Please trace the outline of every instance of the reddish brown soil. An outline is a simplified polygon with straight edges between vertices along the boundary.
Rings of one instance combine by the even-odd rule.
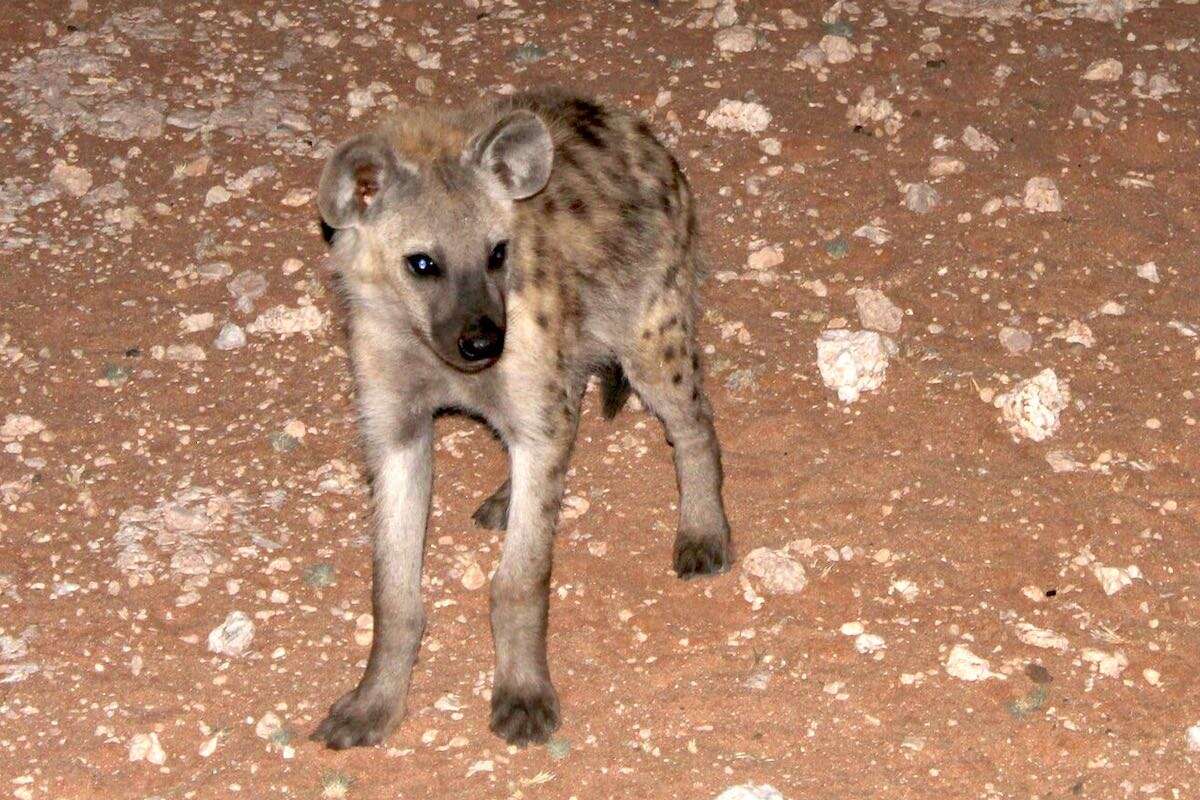
[[[161,41],[104,28],[128,3],[95,0],[72,14],[65,3],[12,2],[0,40],[0,70],[84,31],[91,52],[118,43],[110,74],[74,74],[75,85],[163,100],[167,113],[241,101],[269,70],[306,100],[312,140],[328,145],[365,126],[380,106],[351,122],[347,92],[380,80],[404,105],[424,102],[415,80],[430,79],[434,102],[468,101],[500,87],[567,83],[651,114],[655,129],[668,133],[700,200],[715,274],[705,289],[709,382],[725,452],[727,503],[739,554],[802,540],[808,587],[751,608],[735,570],[712,580],[682,583],[669,572],[675,489],[669,451],[656,421],[634,409],[605,424],[590,397],[567,491],[588,501],[587,512],[562,524],[556,552],[549,651],[565,717],[554,748],[509,749],[486,731],[491,661],[486,588],[468,592],[458,578],[471,559],[490,571],[501,540],[470,525],[469,513],[504,475],[501,446],[471,421],[442,419],[427,564],[429,623],[405,721],[384,746],[335,754],[304,740],[329,703],[357,679],[367,648],[355,641],[355,618],[369,611],[368,499],[360,476],[344,495],[321,488],[315,472],[335,459],[360,464],[344,337],[313,204],[284,205],[288,192],[314,187],[321,163],[300,133],[164,130],[120,141],[77,127],[56,138],[26,104],[0,102],[2,174],[35,191],[59,159],[90,170],[96,188],[120,179],[129,197],[96,205],[67,195],[22,210],[0,228],[0,416],[28,414],[46,430],[0,442],[0,629],[26,649],[0,665],[35,664],[37,672],[0,685],[0,795],[19,797],[713,797],[732,784],[767,783],[795,798],[1186,798],[1200,796],[1200,754],[1187,750],[1186,728],[1200,723],[1197,438],[1200,344],[1177,327],[1200,329],[1200,42],[1168,50],[1168,40],[1200,35],[1200,6],[1165,1],[1114,23],[1036,17],[995,24],[879,5],[887,24],[871,28],[876,3],[840,17],[873,52],[827,68],[827,80],[787,65],[825,33],[818,4],[795,4],[807,28],[784,26],[781,2],[739,3],[740,18],[761,34],[752,52],[721,56],[691,3],[378,3],[166,3],[175,35]],[[220,568],[185,587],[163,564],[135,587],[117,563],[119,516],[132,506],[153,507],[188,486],[243,493],[242,515],[209,533]],[[814,339],[837,316],[858,327],[851,287],[878,287],[907,312],[885,385],[847,408],[820,382]],[[1048,442],[1016,442],[980,394],[1047,367],[1068,383],[1075,401]],[[250,334],[246,348],[225,352],[211,346],[219,327],[307,297],[330,318],[315,335]],[[868,85],[892,102],[905,122],[895,137],[853,131],[845,113]],[[763,133],[716,132],[699,118],[725,98],[758,100],[774,117]],[[215,261],[264,274],[269,285],[249,314],[234,310],[226,279],[200,281],[195,270]],[[257,617],[255,641],[240,659],[208,653],[207,634],[235,609]],[[1032,213],[1019,206],[1027,178],[1052,176],[1064,197],[1061,213]],[[964,682],[943,669],[955,644],[985,658],[1003,678]],[[1144,578],[1108,597],[1081,551],[1105,566],[1138,566]],[[771,283],[744,279],[747,254],[767,243],[784,251]],[[206,193],[262,165],[278,171],[227,202],[205,206]],[[906,210],[901,184],[931,180],[943,201],[928,215]],[[1166,73],[1181,89],[1156,99],[1136,96],[1131,72]],[[167,756],[162,766],[128,760],[131,738],[155,731]],[[886,643],[878,657],[859,653],[840,627],[856,620]],[[1067,649],[1037,648],[1017,639],[1019,621],[1062,634]],[[1004,324],[1032,332],[1033,350],[1009,356],[996,336]],[[1107,56],[1124,63],[1115,83],[1082,81],[1089,64]],[[155,360],[152,347],[198,343],[206,361]],[[269,438],[294,419],[308,427],[297,448],[279,453]],[[1075,318],[1092,327],[1094,348],[1048,335]],[[958,139],[969,124],[997,140],[996,154],[970,152]],[[933,180],[927,166],[937,153],[961,158],[965,172]],[[878,216],[894,238],[879,247],[851,233]],[[1089,648],[1128,659],[1115,678],[1083,658]],[[441,57],[436,69],[420,69],[399,44],[419,43]],[[202,333],[181,333],[181,315],[212,311],[217,324]],[[293,735],[260,739],[254,725],[271,710]],[[1067,450],[1083,467],[1055,474],[1045,459],[1050,450]],[[546,50],[535,64],[513,60],[521,38]],[[212,159],[205,175],[172,177],[203,154]],[[1100,109],[1108,123],[1083,126],[1074,108]],[[1154,260],[1162,282],[1139,279],[1133,266]],[[316,587],[311,568],[331,564],[334,583]],[[1008,194],[1018,203],[988,215],[983,204]],[[888,588],[899,579],[918,587],[913,601]],[[764,156],[759,140],[779,139],[780,155]],[[1121,316],[1096,313],[1109,300],[1125,305]],[[829,288],[825,298],[801,284],[818,278]],[[453,692],[461,712],[433,707]]]

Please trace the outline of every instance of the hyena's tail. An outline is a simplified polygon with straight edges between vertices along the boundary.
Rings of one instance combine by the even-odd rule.
[[[632,387],[619,364],[615,362],[611,362],[601,367],[597,372],[601,382],[602,408],[602,413],[605,419],[613,419],[627,401],[632,391]]]

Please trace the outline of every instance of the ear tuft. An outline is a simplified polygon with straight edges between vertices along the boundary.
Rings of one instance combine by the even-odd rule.
[[[554,146],[550,133],[545,124],[537,115],[525,110],[518,110],[507,115],[476,141],[473,150],[473,155],[478,164],[494,174],[514,200],[524,199],[541,191],[548,181],[552,167]]]
[[[329,158],[322,173],[318,195],[318,206],[324,222],[336,229],[353,227],[377,216],[387,193],[414,177],[411,169],[401,165],[385,138],[378,134],[370,133],[355,137],[340,145]]]

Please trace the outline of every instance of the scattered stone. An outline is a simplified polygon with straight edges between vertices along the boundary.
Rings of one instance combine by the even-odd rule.
[[[194,344],[173,344],[166,347],[163,353],[163,357],[167,360],[185,362],[194,362],[205,361],[207,356],[204,350],[200,345]]]
[[[240,611],[232,611],[222,623],[211,631],[208,638],[208,650],[217,654],[232,657],[238,657],[244,654],[249,647],[253,639],[255,631],[255,625],[246,614]]]
[[[335,569],[333,565],[328,563],[321,563],[310,566],[305,572],[303,578],[304,582],[308,585],[315,588],[322,588],[334,584],[335,573]]]
[[[839,64],[848,62],[853,59],[859,49],[844,36],[831,34],[823,36],[818,45],[829,64]]]
[[[1047,177],[1033,177],[1028,180],[1025,185],[1023,204],[1027,210],[1042,213],[1054,213],[1062,211],[1063,207],[1062,198],[1054,181]]]
[[[929,0],[926,7],[929,11],[951,17],[983,18],[990,22],[997,23],[1005,22],[1022,13],[1022,0]]]
[[[7,414],[4,422],[0,429],[0,438],[8,440],[19,439],[42,432],[46,427],[44,423],[26,414]]]
[[[935,188],[926,182],[908,184],[905,188],[905,206],[911,211],[921,214],[927,214],[939,205],[941,197]]]
[[[209,207],[226,203],[233,197],[232,193],[222,185],[214,185],[206,192],[204,203],[205,207]]]
[[[782,248],[776,245],[764,247],[750,254],[747,260],[747,267],[753,270],[768,270],[783,263],[784,259]]]
[[[1021,622],[1016,625],[1017,637],[1021,642],[1035,647],[1065,651],[1069,648],[1069,642],[1066,637],[1051,630],[1040,628],[1026,622]]]
[[[240,326],[232,322],[227,322],[221,329],[213,343],[214,347],[219,350],[226,351],[238,349],[246,345],[247,339],[245,332]]]
[[[1060,450],[1056,450],[1048,452],[1045,457],[1053,472],[1058,473],[1064,473],[1075,472],[1083,469],[1087,466],[1073,457],[1070,453]]]
[[[1060,339],[1065,341],[1069,344],[1078,344],[1088,348],[1094,347],[1096,341],[1095,336],[1088,325],[1078,320],[1072,320],[1068,325],[1049,335],[1049,340]]]
[[[721,792],[714,800],[784,800],[784,796],[779,791],[769,784],[754,785],[749,783],[730,787]]]
[[[1012,355],[1019,355],[1029,352],[1032,347],[1032,337],[1027,331],[1020,329],[1006,326],[1002,328],[999,333],[999,338],[1000,342],[1007,352]]]
[[[1091,664],[1098,673],[1113,678],[1119,678],[1129,664],[1127,656],[1121,651],[1110,653],[1094,648],[1086,648],[1080,652],[1081,659],[1086,663]]]
[[[322,329],[326,316],[314,306],[306,305],[294,308],[283,305],[277,305],[259,315],[254,321],[247,326],[247,331],[251,333],[269,333],[286,336],[298,333],[311,333]]]
[[[1010,391],[995,397],[993,403],[1001,412],[1002,418],[1007,422],[1012,433],[1039,442],[1048,438],[1058,429],[1061,412],[1069,405],[1070,397],[1069,388],[1066,382],[1060,382],[1053,370],[1048,368],[1033,377],[1020,382]]]
[[[854,291],[854,298],[862,327],[867,329],[895,335],[900,330],[905,313],[880,291],[873,289],[859,289]]]
[[[155,732],[147,734],[136,734],[130,740],[128,758],[129,762],[139,762],[144,761],[156,765],[162,765],[166,759],[166,755]]]
[[[706,116],[706,125],[723,131],[739,131],[751,133],[757,133],[766,129],[771,121],[771,114],[763,105],[753,102],[745,102],[727,99],[722,99],[719,103],[717,109]]]
[[[962,141],[972,152],[995,152],[999,149],[996,141],[989,136],[981,132],[972,126],[967,126],[964,130],[961,136]]]
[[[1123,73],[1123,64],[1115,58],[1105,58],[1092,63],[1083,76],[1083,80],[1110,82],[1119,80]]]
[[[551,738],[546,745],[547,751],[551,758],[555,760],[561,760],[569,754],[571,746],[568,739],[555,736]]]
[[[929,172],[932,177],[942,177],[960,173],[965,171],[966,165],[962,160],[950,156],[938,155],[932,157],[930,161]]]
[[[743,573],[755,579],[762,590],[770,594],[795,594],[801,592],[807,584],[807,578],[803,566],[784,550],[777,550],[766,547],[758,547],[747,554],[742,563]]]
[[[745,53],[754,49],[757,37],[754,30],[746,26],[733,26],[718,31],[714,36],[714,42],[719,51],[727,53]]]
[[[890,358],[899,351],[892,339],[873,331],[825,330],[817,340],[817,362],[824,384],[829,388],[836,390],[841,401],[847,403],[855,402],[863,391],[875,390],[882,385]]]
[[[474,591],[483,587],[486,582],[486,576],[483,570],[478,563],[472,562],[463,573],[461,580],[463,587],[470,591]]]
[[[1107,567],[1096,563],[1093,567],[1093,573],[1099,582],[1106,595],[1111,596],[1132,584],[1133,580],[1143,578],[1139,568],[1135,565],[1131,565],[1125,568],[1113,567]]]
[[[1186,731],[1186,743],[1188,751],[1196,752],[1200,752],[1200,722],[1189,727]]]
[[[874,86],[868,86],[863,89],[857,102],[848,108],[847,117],[849,124],[856,128],[869,128],[877,135],[881,130],[889,136],[895,136],[903,126],[903,117],[888,99],[877,97]]]
[[[253,303],[266,292],[268,285],[266,278],[260,273],[252,270],[248,270],[240,273],[228,283],[227,288],[230,293],[235,299],[235,306],[240,313],[248,313],[253,310]]]
[[[180,325],[181,330],[186,333],[193,333],[202,331],[212,327],[214,323],[214,315],[210,312],[204,312],[184,316],[181,320]]]
[[[80,198],[86,194],[93,184],[92,174],[85,168],[69,165],[60,161],[50,171],[50,181],[52,185],[73,197]]]
[[[1135,267],[1135,271],[1138,277],[1153,283],[1159,283],[1160,279],[1157,266],[1154,261],[1150,261]]]
[[[892,238],[892,234],[882,227],[882,219],[873,220],[871,224],[864,225],[855,230],[853,234],[855,237],[865,238],[873,244],[879,246],[887,243]]]
[[[989,679],[996,679],[1005,680],[1007,676],[992,671],[987,660],[975,655],[965,645],[954,645],[944,665],[945,671],[953,677],[966,681],[979,681]]]
[[[268,711],[259,719],[255,726],[255,735],[261,739],[270,739],[283,730],[283,722],[274,712]]]
[[[525,42],[514,51],[513,60],[519,63],[529,64],[538,62],[546,58],[548,54],[546,50],[537,44],[532,42]]]
[[[885,640],[879,635],[868,633],[861,633],[856,636],[854,644],[856,651],[865,655],[872,654],[880,652],[886,648]]]
[[[1110,301],[1105,302],[1098,310],[1098,313],[1105,316],[1123,316],[1126,312],[1126,306],[1116,301]]]

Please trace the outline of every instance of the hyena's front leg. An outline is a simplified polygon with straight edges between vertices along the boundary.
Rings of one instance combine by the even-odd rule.
[[[507,519],[507,530],[500,563],[492,583],[491,621],[496,653],[495,678],[492,699],[491,730],[510,743],[520,745],[545,741],[559,725],[559,705],[547,665],[546,639],[553,536],[562,494],[565,474],[577,424],[578,404],[555,411],[562,423],[551,439],[510,443],[511,487]]]
[[[405,432],[401,441],[384,440],[377,455],[374,485],[375,525],[373,549],[373,601],[374,635],[367,667],[357,687],[338,700],[310,738],[325,741],[333,750],[379,743],[403,717],[411,673],[426,621],[419,588],[432,481],[432,419],[423,419],[402,427]]]

